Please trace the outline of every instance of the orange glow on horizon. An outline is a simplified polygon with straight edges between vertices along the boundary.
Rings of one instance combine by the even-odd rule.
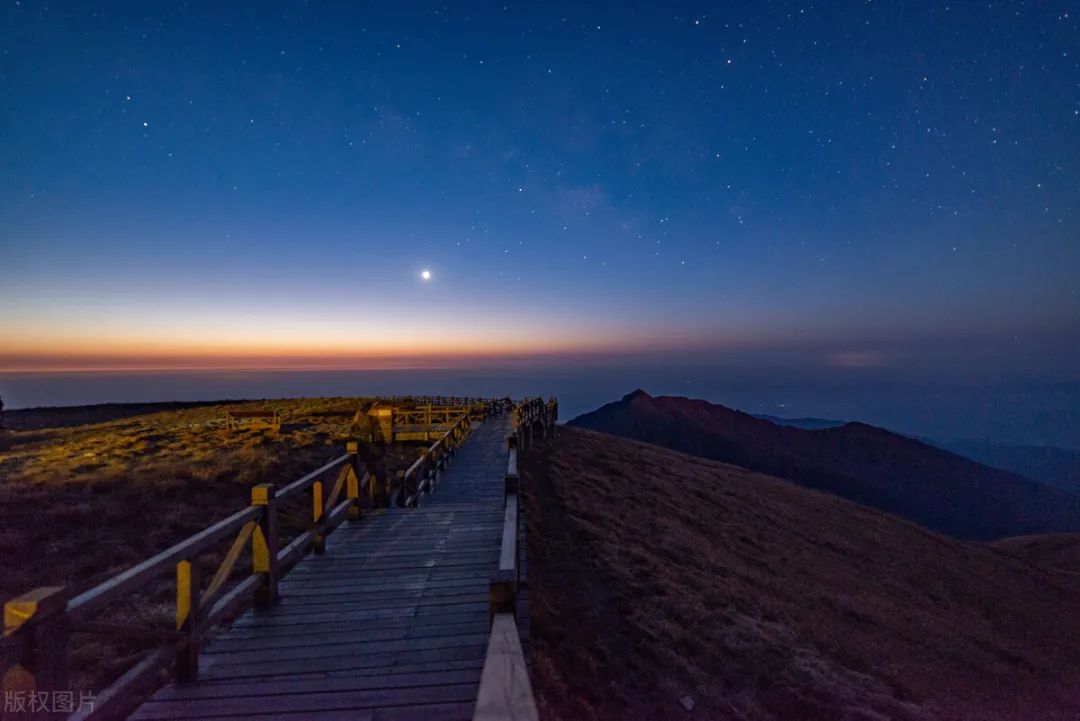
[[[394,347],[385,342],[364,347],[324,344],[298,348],[284,343],[261,345],[160,344],[131,341],[94,346],[88,343],[56,344],[24,344],[21,348],[0,350],[0,372],[19,372],[180,370],[363,369],[426,369],[490,364],[502,361],[509,362],[661,351],[674,345],[649,339],[595,337],[589,341],[583,339],[576,342],[507,342],[470,338],[452,345],[420,342]]]
[[[318,315],[261,312],[242,315],[227,311],[214,315],[174,310],[165,315],[144,314],[134,318],[117,315],[21,318],[0,326],[0,371],[215,369],[369,369],[458,367],[495,361],[648,352],[687,344],[689,336],[675,328],[664,331],[643,328],[631,320],[596,328],[576,317],[541,318],[507,311],[486,317],[437,309],[420,317],[404,314],[364,314],[354,318],[341,313]]]

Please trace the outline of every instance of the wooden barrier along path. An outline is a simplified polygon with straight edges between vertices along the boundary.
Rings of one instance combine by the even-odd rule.
[[[35,698],[69,689],[70,634],[80,632],[155,640],[158,645],[69,718],[79,721],[119,720],[135,707],[134,719],[458,719],[478,721],[538,718],[527,667],[528,615],[518,457],[534,444],[534,434],[554,438],[557,401],[425,398],[425,407],[372,404],[362,416],[391,421],[389,435],[373,422],[353,423],[362,434],[346,445],[346,453],[286,485],[261,484],[252,489],[250,505],[72,598],[62,586],[37,588],[5,603],[0,659],[5,692]],[[175,571],[175,630],[115,622],[110,612],[152,580]],[[425,443],[416,462],[395,477],[387,474],[377,443],[393,438],[393,427],[424,423]],[[282,546],[278,527],[285,500],[309,503],[307,529]],[[202,575],[200,556],[233,536],[233,540],[211,577]],[[41,710],[20,716],[29,720],[67,718],[66,712]],[[176,680],[140,705],[171,669]],[[366,491],[373,507],[362,513],[361,495]],[[250,545],[250,573],[239,561]],[[252,604],[230,627],[214,632]]]
[[[326,554],[307,557],[279,582],[280,601],[272,608],[251,610],[205,645],[198,662],[199,680],[174,684],[160,690],[130,718],[137,719],[349,719],[379,721],[395,719],[472,719],[492,629],[489,596],[492,574],[499,562],[503,533],[508,439],[515,417],[508,412],[480,424],[437,483],[437,489],[416,508],[387,508],[368,512],[360,524],[344,525],[326,539]]]

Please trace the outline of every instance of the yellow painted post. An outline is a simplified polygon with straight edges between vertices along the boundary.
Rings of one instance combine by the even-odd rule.
[[[358,443],[354,441],[347,442],[346,450],[349,455],[350,470],[346,483],[346,492],[347,498],[351,501],[348,511],[347,517],[349,521],[360,521],[361,511],[359,504],[359,472]]]
[[[278,557],[279,546],[278,527],[276,515],[276,489],[274,484],[259,484],[252,489],[251,498],[252,505],[264,508],[262,514],[252,535],[252,561],[254,574],[265,574],[265,582],[255,592],[255,606],[263,608],[271,606],[278,600],[279,594],[278,588],[280,577],[280,569]]]
[[[52,586],[38,588],[4,603],[4,637],[13,637],[14,655],[3,659],[11,665],[3,669],[3,687],[5,692],[22,692],[26,693],[63,691],[68,689],[68,649],[69,629],[63,619],[68,597],[64,588]]]
[[[177,593],[176,614],[176,629],[185,634],[185,642],[178,652],[176,666],[179,679],[187,681],[198,679],[198,660],[201,643],[200,638],[199,619],[200,615],[199,600],[200,582],[197,563],[184,559],[176,564],[176,589]]]
[[[325,553],[325,537],[320,528],[320,523],[324,514],[323,499],[323,483],[320,481],[315,481],[312,486],[313,506],[313,531],[314,533],[313,546],[314,553],[321,555]]]

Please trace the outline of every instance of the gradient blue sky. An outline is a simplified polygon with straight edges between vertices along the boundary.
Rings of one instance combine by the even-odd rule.
[[[3,0],[0,12],[0,367],[26,369],[137,365],[362,365],[386,358],[442,363],[454,358],[678,353],[681,359],[710,365],[735,355],[769,364],[946,375],[1079,382],[1080,308],[1080,9],[1065,3],[529,3],[82,3]]]

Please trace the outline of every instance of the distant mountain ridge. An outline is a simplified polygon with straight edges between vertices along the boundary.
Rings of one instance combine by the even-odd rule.
[[[705,401],[678,397],[654,397],[639,389],[612,403],[571,420],[569,424],[655,444],[783,478],[912,520],[926,527],[962,538],[991,539],[1016,535],[1080,531],[1080,498],[893,432],[858,422],[815,430],[782,425]]]
[[[818,430],[845,425],[849,421],[834,420],[811,417],[791,418],[780,417],[767,414],[755,414],[754,417],[759,419],[766,420],[776,425],[800,428],[807,430]]]
[[[982,464],[1007,471],[1039,483],[1052,486],[1076,495],[1080,495],[1080,450],[1045,446],[1011,444],[975,439],[937,439],[907,434],[899,434],[952,452]],[[844,426],[848,421],[810,417],[794,418],[779,417],[767,414],[754,414],[756,418],[767,420],[777,425],[813,430]]]
[[[1032,480],[1075,494],[1080,496],[1080,451],[1048,446],[1014,445],[964,439],[928,442],[987,465],[1006,470]]]

